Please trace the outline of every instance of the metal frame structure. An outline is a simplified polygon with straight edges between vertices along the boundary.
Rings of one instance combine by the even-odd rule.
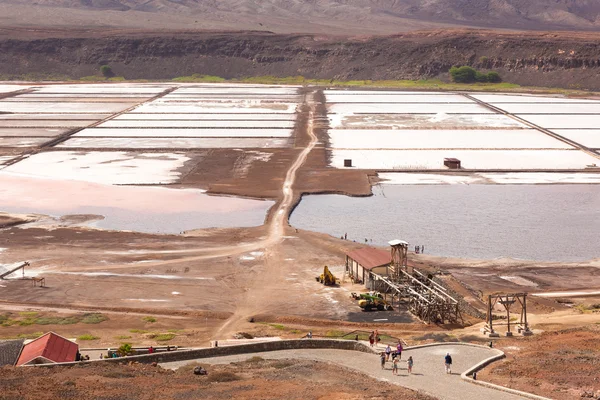
[[[391,295],[391,303],[393,307],[395,301],[408,304],[409,311],[426,323],[456,323],[463,322],[458,301],[448,294],[445,288],[407,263],[408,243],[400,240],[390,241],[392,260],[389,267],[389,276],[385,277],[371,272],[371,279],[374,283],[373,288],[384,294],[386,302]]]
[[[507,326],[506,336],[512,336],[511,325],[516,325],[517,327],[518,333],[522,333],[525,336],[532,334],[527,321],[527,305],[526,303],[527,293],[518,293],[514,294],[504,294],[488,295],[488,303],[485,327],[481,331],[491,337],[499,337],[499,334],[495,331],[494,326]],[[494,321],[494,313],[493,315],[494,306],[498,303],[502,305],[506,312],[506,322]],[[520,307],[520,318],[518,322],[511,324],[510,315],[510,309],[516,302]]]

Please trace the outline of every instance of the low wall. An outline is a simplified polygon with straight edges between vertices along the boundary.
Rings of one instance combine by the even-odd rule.
[[[302,339],[298,340],[286,340],[256,343],[234,346],[175,351],[115,358],[77,362],[40,365],[46,367],[75,365],[83,363],[96,363],[100,362],[119,363],[137,362],[142,363],[151,363],[155,362],[160,363],[198,359],[232,355],[274,351],[285,350],[308,349],[332,349],[358,351],[369,353],[375,353],[373,349],[359,342],[348,340]]]

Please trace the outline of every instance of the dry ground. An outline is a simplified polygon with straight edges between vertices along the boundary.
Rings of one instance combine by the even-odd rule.
[[[0,394],[1,400],[33,399],[40,400],[61,398],[96,399],[126,399],[130,400],[163,399],[194,399],[199,398],[222,399],[344,399],[348,400],[369,399],[395,399],[428,400],[433,398],[388,383],[380,382],[357,373],[321,362],[313,361],[275,360],[269,361],[256,358],[248,361],[219,366],[208,366],[208,376],[197,376],[192,373],[193,365],[173,371],[147,365],[84,365],[66,368],[18,368],[6,367],[2,369],[3,390]]]
[[[521,390],[529,391],[558,400],[564,400],[582,397],[586,394],[596,393],[594,399],[600,395],[600,327],[597,323],[585,327],[546,332],[536,336],[503,340],[497,347],[504,351],[507,355],[506,359],[492,365],[478,375],[479,379]]]

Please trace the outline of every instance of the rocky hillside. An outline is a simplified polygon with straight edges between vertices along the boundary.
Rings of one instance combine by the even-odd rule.
[[[183,16],[182,25],[199,24],[202,28],[241,29],[267,29],[279,32],[320,32],[324,33],[374,31],[388,34],[406,30],[407,26],[415,29],[430,27],[432,23],[471,26],[528,29],[600,29],[600,2],[596,0],[368,0],[37,0],[33,3],[29,0],[0,0],[0,5],[22,7],[5,21],[21,25],[31,23],[32,15],[45,9],[63,9],[56,17],[34,21],[38,26],[75,25],[111,24],[111,26],[134,27],[138,21],[128,21],[124,16],[144,21],[149,14],[160,14],[164,20],[153,17],[149,20],[155,28],[174,28],[172,16]],[[100,20],[99,10],[111,12],[109,20]],[[3,8],[4,13],[10,13],[11,8]]]
[[[40,76],[52,74],[76,78],[96,74],[100,65],[109,64],[117,74],[128,78],[167,79],[199,73],[234,78],[269,75],[284,77],[300,75],[310,78],[339,79],[412,79],[429,78],[444,75],[453,64],[469,65],[486,70],[498,70],[506,81],[529,85],[600,89],[600,34],[559,35],[555,34],[500,34],[493,32],[459,31],[440,31],[361,39],[345,39],[306,35],[281,35],[251,32],[162,35],[155,34],[115,35],[102,37],[54,38],[24,40],[12,39],[0,39],[0,76],[33,74]]]

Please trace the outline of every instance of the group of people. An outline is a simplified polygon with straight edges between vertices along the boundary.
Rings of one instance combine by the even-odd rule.
[[[381,352],[380,356],[381,364],[381,368],[385,369],[386,362],[389,362],[390,358],[392,359],[392,375],[398,375],[399,364],[401,360],[403,348],[402,344],[399,340],[395,350],[393,352],[390,344],[386,347],[385,351]],[[414,363],[412,356],[407,359],[407,369],[409,374],[411,374]]]
[[[377,330],[373,331],[372,330],[369,336],[369,342],[371,347],[375,347],[374,346],[379,344],[380,340],[381,340],[379,334]]]
[[[423,254],[424,252],[424,245],[419,246],[418,244],[416,247],[415,245],[415,254]]]
[[[399,340],[394,352],[389,344],[384,351],[380,353],[381,370],[385,369],[386,363],[392,360],[392,375],[398,375],[399,364],[401,361],[403,348],[402,344]],[[449,352],[444,358],[445,371],[447,375],[452,373],[451,369],[453,360]],[[408,374],[412,374],[414,363],[413,357],[410,355],[406,361]],[[373,346],[372,342],[370,346]]]

